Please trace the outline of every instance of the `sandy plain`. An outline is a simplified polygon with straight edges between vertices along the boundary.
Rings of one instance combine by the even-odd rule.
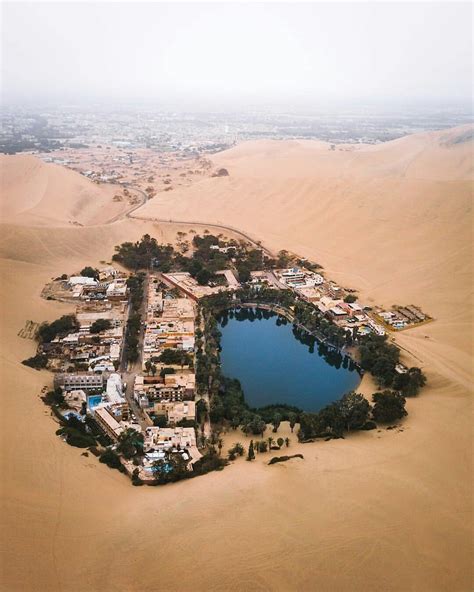
[[[9,591],[287,591],[466,591],[472,589],[472,265],[472,146],[466,128],[420,135],[373,147],[347,148],[312,142],[254,142],[214,156],[215,166],[227,166],[230,177],[205,179],[188,188],[159,195],[131,215],[148,219],[123,219],[107,225],[96,213],[99,199],[109,208],[111,196],[80,178],[83,193],[79,205],[75,182],[61,180],[64,170],[45,164],[52,179],[42,193],[15,178],[30,177],[22,157],[2,157],[2,209],[1,256],[2,510],[2,587]],[[34,352],[34,342],[17,336],[26,320],[54,319],[68,307],[39,298],[43,285],[53,276],[111,259],[114,245],[149,232],[159,239],[172,240],[178,230],[189,230],[189,225],[160,224],[152,218],[207,223],[218,223],[242,229],[274,249],[286,248],[321,262],[330,277],[358,289],[365,302],[418,304],[437,319],[434,323],[397,335],[405,360],[422,366],[430,382],[420,397],[408,401],[409,415],[401,430],[375,431],[332,442],[298,445],[294,436],[289,453],[303,452],[305,459],[267,467],[268,454],[251,463],[240,460],[220,473],[161,488],[135,488],[122,476],[64,444],[54,435],[55,425],[38,395],[51,376],[21,366],[20,361]],[[374,389],[366,380],[361,387],[369,394]],[[243,436],[227,435],[229,444]],[[50,192],[57,185],[65,190]]]

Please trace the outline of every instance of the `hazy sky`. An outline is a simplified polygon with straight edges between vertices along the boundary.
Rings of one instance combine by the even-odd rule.
[[[41,99],[68,100],[85,99],[211,101],[281,102],[344,99],[436,100],[445,101],[467,99],[471,91],[471,8],[469,3],[275,3],[271,4],[229,3],[44,3],[3,3],[2,84],[5,101],[10,102]]]

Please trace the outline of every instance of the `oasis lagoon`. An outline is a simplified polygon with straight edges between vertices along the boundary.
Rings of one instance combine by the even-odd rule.
[[[223,375],[230,378],[237,378],[241,383],[246,402],[254,408],[277,404],[285,404],[297,407],[304,411],[317,411],[330,403],[340,399],[346,393],[357,388],[361,379],[357,367],[349,357],[329,348],[312,337],[296,329],[287,320],[272,312],[258,309],[238,309],[228,311],[219,318],[219,325],[221,333],[221,367]]]

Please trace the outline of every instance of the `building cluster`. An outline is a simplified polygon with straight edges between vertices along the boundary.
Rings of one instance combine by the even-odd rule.
[[[164,349],[174,349],[184,352],[194,352],[194,334],[195,302],[189,298],[173,298],[165,296],[158,283],[150,282],[148,292],[142,360],[144,369],[147,362],[156,360]]]
[[[51,341],[40,345],[40,351],[48,355],[51,368],[60,372],[86,372],[96,374],[107,372],[115,372],[120,363],[122,351],[127,311],[128,290],[125,277],[121,276],[115,268],[105,268],[98,273],[98,279],[81,276],[73,276],[53,282],[48,288],[48,297],[54,294],[55,299],[76,303],[76,311],[77,329],[64,336],[57,336]]]
[[[190,298],[174,298],[164,291],[158,281],[149,281],[142,355],[143,374],[135,376],[134,398],[141,409],[151,418],[163,417],[168,425],[175,426],[182,421],[194,423],[196,415],[194,397],[195,393],[194,354],[195,336],[195,302]]]
[[[47,293],[77,303],[77,325],[74,330],[43,345],[44,351],[56,365],[55,387],[61,389],[70,414],[75,414],[80,420],[87,414],[93,417],[101,430],[116,444],[128,435],[127,429],[132,428],[143,436],[143,452],[138,463],[121,459],[129,473],[138,472],[142,480],[154,480],[157,470],[170,471],[175,460],[191,471],[195,462],[201,458],[196,439],[196,379],[194,369],[196,326],[196,300],[220,290],[234,290],[240,286],[232,270],[222,270],[225,286],[201,286],[187,273],[177,272],[148,274],[145,307],[140,342],[141,370],[120,374],[123,346],[128,310],[128,290],[126,277],[110,266],[98,271],[93,277],[75,276],[57,278]],[[338,326],[360,335],[369,334],[384,335],[387,325],[397,330],[411,323],[421,322],[428,318],[415,306],[400,307],[393,311],[375,311],[360,304],[351,292],[326,279],[320,274],[302,267],[294,268],[251,272],[252,282],[255,286],[266,284],[281,289],[290,289],[303,300],[311,304],[326,318]],[[396,371],[402,373],[407,370],[399,364]]]
[[[422,312],[419,308],[412,305],[409,305],[404,307],[397,307],[393,310],[385,311],[378,311],[377,316],[381,318],[383,322],[393,329],[400,330],[415,324],[424,322],[431,319],[427,315]]]
[[[205,296],[211,295],[223,290],[238,289],[240,285],[231,269],[219,271],[215,274],[223,277],[223,285],[200,285],[195,278],[193,278],[189,272],[177,272],[162,274],[163,279],[171,286],[176,287],[188,297],[196,301]]]
[[[193,463],[200,459],[202,456],[197,447],[195,429],[191,427],[170,427],[162,428],[153,426],[145,428],[144,437],[144,457],[142,466],[139,468],[141,480],[154,479],[157,463],[161,464],[160,469],[166,471],[171,470],[169,463],[170,456],[180,456],[183,463],[191,469]]]
[[[289,269],[277,270],[273,274],[280,284],[292,289],[304,300],[314,305],[327,318],[339,326],[349,329],[357,329],[358,335],[366,335],[372,333],[379,335],[385,335],[387,329],[399,330],[430,319],[419,308],[412,305],[396,308],[390,311],[374,311],[370,308],[362,305],[348,292],[333,282],[327,280],[320,274],[298,267],[294,267]],[[260,282],[268,276],[268,272],[254,272],[252,275],[255,282]]]
[[[85,411],[94,418],[100,428],[113,442],[117,441],[121,433],[128,427],[139,428],[131,420],[129,407],[125,395],[125,385],[120,374],[114,372],[110,374],[106,373],[95,374],[77,373],[56,374],[55,379],[55,387],[63,390],[65,400],[69,407],[79,412]]]
[[[309,289],[324,284],[324,279],[321,275],[299,267],[292,267],[294,268],[279,270],[275,272],[276,275],[280,281],[290,288],[301,290]]]
[[[71,290],[73,298],[89,301],[94,300],[106,300],[110,302],[122,302],[126,300],[128,292],[127,283],[127,277],[118,274],[120,273],[111,266],[100,271],[97,279],[91,277],[77,276],[71,276],[67,281],[67,287]]]
[[[359,335],[365,335],[372,333],[379,335],[385,335],[385,328],[373,318],[369,310],[358,302],[351,294],[335,283],[327,280],[320,274],[301,267],[293,267],[288,269],[276,270],[270,273],[265,271],[252,272],[253,284],[269,283],[276,287],[292,289],[298,297],[316,307],[324,317],[341,327],[352,331],[356,329]]]
[[[160,156],[175,154],[183,158],[193,155],[203,155],[223,150],[239,142],[261,138],[269,139],[313,138],[330,142],[328,149],[335,150],[337,144],[375,143],[430,129],[448,128],[472,122],[470,111],[462,108],[440,113],[436,109],[424,116],[421,123],[417,109],[400,113],[380,113],[375,117],[357,109],[350,113],[344,112],[341,116],[309,113],[300,113],[297,118],[287,113],[263,108],[233,112],[227,110],[214,112],[176,112],[174,105],[155,110],[135,105],[125,108],[105,110],[101,107],[86,108],[68,104],[52,108],[18,105],[5,105],[1,113],[0,146],[2,152],[11,153],[22,151],[43,151],[49,157],[52,150],[61,151],[67,150],[74,154],[90,152],[93,156],[112,149],[137,152],[148,150]]]
[[[103,431],[112,441],[116,441],[125,428],[133,425],[129,408],[125,395],[125,385],[119,372],[121,364],[128,309],[128,289],[126,276],[112,267],[106,267],[97,271],[96,277],[88,277],[80,275],[68,277],[63,276],[48,286],[47,294],[60,300],[76,302],[76,313],[77,329],[40,346],[40,350],[48,355],[50,365],[55,371],[54,386],[62,391],[68,407],[76,412],[79,419],[84,418],[84,413],[91,415]]]

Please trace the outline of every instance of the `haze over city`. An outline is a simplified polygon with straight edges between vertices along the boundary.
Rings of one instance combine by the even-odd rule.
[[[44,101],[62,102],[99,101],[137,101],[191,109],[256,105],[277,105],[289,108],[367,102],[399,104],[425,101],[440,104],[467,104],[471,93],[470,74],[472,69],[471,28],[472,6],[468,3],[359,3],[77,3],[7,3],[3,5],[3,46],[2,81],[4,99],[9,103]]]

